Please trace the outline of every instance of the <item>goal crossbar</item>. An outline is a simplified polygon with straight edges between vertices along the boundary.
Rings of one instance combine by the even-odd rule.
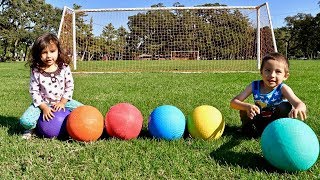
[[[215,10],[222,9],[258,9],[258,8],[263,6],[267,4],[265,3],[258,6],[219,6],[201,7],[159,7],[153,8],[155,7],[143,8],[110,8],[92,9],[87,9],[75,10],[75,12],[105,12],[124,11],[149,11],[168,10],[210,10],[217,9]],[[70,7],[69,9],[71,9]]]
[[[264,3],[258,6],[212,6],[176,7],[120,8],[82,9],[73,9],[65,6],[63,12],[58,34],[73,60],[73,67],[76,71],[79,63],[92,65],[97,64],[99,71],[107,71],[100,68],[102,66],[101,61],[118,60],[124,61],[117,63],[107,63],[102,65],[123,64],[118,66],[126,66],[131,63],[134,67],[133,71],[145,71],[143,69],[148,60],[152,60],[151,66],[161,66],[175,70],[180,70],[174,67],[167,67],[171,63],[165,61],[169,60],[183,58],[197,59],[199,64],[204,63],[204,67],[210,67],[209,63],[214,64],[213,61],[204,62],[207,60],[226,60],[231,63],[234,60],[241,60],[247,64],[251,60],[256,59],[255,67],[259,70],[261,57],[269,52],[276,52],[277,50],[268,3]],[[200,70],[190,66],[186,71]],[[222,69],[233,71],[234,69],[229,70],[223,67]],[[232,65],[237,69],[238,65]],[[120,67],[115,69],[122,71]],[[192,60],[187,63],[193,64]],[[255,16],[255,20],[251,18]]]

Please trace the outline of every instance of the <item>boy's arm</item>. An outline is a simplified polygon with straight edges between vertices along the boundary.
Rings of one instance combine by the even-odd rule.
[[[248,97],[248,96],[252,94],[252,84],[249,84],[245,89],[244,91],[243,91],[231,100],[230,105],[233,108],[238,110],[242,110],[246,111],[249,118],[251,119],[258,114],[260,114],[260,110],[259,107],[253,104],[247,103],[243,101]]]
[[[292,118],[298,118],[299,115],[301,119],[301,120],[305,120],[307,118],[306,114],[307,108],[306,110],[306,105],[297,97],[293,91],[288,85],[284,84],[281,90],[284,97],[285,98],[286,98],[293,107],[289,114],[289,117]]]

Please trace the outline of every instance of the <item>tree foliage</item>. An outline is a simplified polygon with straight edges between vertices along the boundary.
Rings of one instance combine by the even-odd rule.
[[[0,48],[0,58],[3,60],[11,59],[9,60],[25,60],[30,46],[36,37],[45,32],[50,32],[57,33],[61,16],[62,11],[58,8],[54,8],[50,5],[46,4],[44,0],[2,0],[0,3],[0,37],[1,41]]]
[[[320,25],[320,12],[314,18],[311,14],[299,13],[293,16],[289,16],[285,18],[286,26],[281,28],[276,29],[276,36],[280,52],[287,54],[288,57],[297,58],[301,57],[310,59],[319,58],[320,56],[320,31],[319,33]]]
[[[202,59],[251,59],[255,57],[257,49],[255,48],[256,40],[256,29],[251,23],[249,19],[239,11],[235,10],[195,10],[183,11],[179,10],[171,11],[153,11],[142,12],[128,17],[128,28],[121,27],[122,36],[119,36],[120,29],[115,29],[113,24],[106,24],[102,34],[98,37],[96,37],[96,41],[102,41],[102,46],[94,48],[106,50],[107,54],[97,54],[95,60],[101,56],[105,59],[134,59],[138,56],[146,52],[150,55],[155,56],[167,56],[173,49],[176,51],[199,51]],[[309,14],[298,13],[298,15],[285,17],[286,25],[275,30],[275,34],[278,47],[278,50],[289,57],[300,57],[315,58],[319,57],[320,38],[319,25],[320,16],[319,14],[314,17]],[[260,28],[261,44],[260,52],[269,52],[274,50],[272,40],[271,28],[266,26]],[[90,37],[92,34],[84,28],[80,33]],[[198,6],[222,6],[218,3],[213,4],[206,4]],[[172,5],[175,7],[181,7],[185,6],[177,2]],[[165,7],[161,2],[151,7]],[[83,46],[78,48],[83,50],[82,54],[86,53],[87,49]],[[80,21],[81,26],[86,26],[85,23]],[[91,38],[84,38],[87,43]],[[215,24],[217,19],[219,19],[219,24]],[[241,44],[237,46],[231,46],[235,44]],[[90,58],[84,58],[84,60],[90,60]],[[231,38],[227,37],[226,32]]]
[[[78,13],[76,17],[77,35],[78,40],[82,42],[81,45],[77,45],[78,56],[80,60],[113,59],[133,59],[143,52],[147,52],[152,55],[168,55],[172,49],[179,51],[200,51],[202,59],[227,59],[252,58],[255,54],[256,49],[249,49],[256,43],[255,36],[256,30],[252,25],[249,19],[239,11],[235,10],[212,11],[204,10],[195,10],[183,11],[179,10],[171,11],[153,11],[142,12],[128,17],[128,27],[122,27],[115,28],[113,24],[109,23],[104,25],[102,32],[97,36],[93,29],[93,19],[88,18],[85,13]],[[58,8],[54,8],[43,0],[0,0],[0,60],[25,60],[28,56],[29,49],[36,37],[45,32],[52,32],[57,34],[61,18],[62,10]],[[314,17],[310,14],[298,13],[297,15],[285,17],[286,25],[275,30],[275,34],[278,48],[278,50],[289,57],[299,57],[316,58],[320,56],[320,12]],[[268,27],[261,27],[261,44],[266,44],[270,43],[271,31]],[[65,24],[62,28],[69,29],[68,34],[72,34],[71,22],[72,18],[71,13],[63,19],[70,22]],[[72,43],[68,40],[61,39],[68,53],[72,55]],[[198,6],[222,6],[218,3],[206,4]],[[161,2],[151,7],[165,7]],[[178,2],[172,5],[176,7],[185,7]],[[81,6],[74,4],[73,9],[81,9]],[[219,18],[219,27],[215,23],[217,18]],[[226,38],[226,32],[233,38]],[[241,44],[238,46],[228,46],[232,44]]]
[[[129,17],[128,25],[129,33],[127,38],[128,48],[132,54],[130,56],[134,56],[133,54],[141,54],[144,52],[148,52],[153,55],[164,55],[169,54],[173,49],[176,51],[200,51],[201,57],[204,59],[234,59],[252,57],[254,53],[254,49],[250,52],[247,47],[252,45],[255,41],[254,36],[255,31],[246,16],[236,10],[192,10],[184,11],[180,10],[170,11],[158,11],[155,10],[137,14]],[[221,6],[217,3],[215,4],[206,4],[201,6]],[[162,3],[152,6],[154,7],[163,7]],[[174,6],[179,7],[184,6],[176,2]],[[232,44],[241,44],[241,46],[232,46]],[[231,38],[226,38],[227,32]]]

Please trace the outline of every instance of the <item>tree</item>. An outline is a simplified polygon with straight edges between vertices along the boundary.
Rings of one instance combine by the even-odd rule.
[[[1,46],[2,52],[0,56],[4,59],[19,60],[25,60],[29,47],[36,37],[45,32],[57,32],[59,22],[60,18],[61,10],[54,8],[50,5],[46,4],[44,0],[2,0],[0,3],[0,32]],[[48,12],[54,14],[58,16],[52,16],[48,19]]]
[[[319,30],[314,28],[316,28],[316,23],[314,19],[311,14],[298,13],[297,15],[293,16],[289,16],[284,19],[287,23],[287,27],[290,32],[290,36],[289,40],[288,49],[289,53],[292,54],[297,57],[302,57],[314,58],[314,57],[317,53],[316,45],[318,40],[315,40],[316,36],[316,32]]]
[[[288,57],[293,56],[288,52],[288,48],[290,40],[290,32],[288,28],[286,27],[280,27],[282,28],[278,28],[274,31],[277,44],[278,52],[282,53],[283,54],[287,57],[290,58]]]
[[[129,46],[130,50],[138,54],[145,52],[147,52],[153,55],[170,54],[171,50],[180,51],[197,51],[201,50],[200,55],[206,59],[214,59],[217,57],[224,59],[245,58],[253,55],[254,49],[249,52],[247,46],[251,46],[254,41],[254,31],[247,17],[239,11],[223,10],[178,10],[172,11],[168,10],[166,11],[149,11],[144,13],[140,13],[129,17],[128,27],[130,32],[128,37],[130,41]],[[201,6],[217,6],[221,5],[217,3],[215,4],[206,4]],[[225,38],[227,32],[234,38]],[[163,7],[162,3],[152,6],[154,7]],[[175,3],[175,6],[179,7],[184,6],[179,3]],[[231,45],[237,43],[242,45],[237,47]]]
[[[117,53],[116,55],[116,59],[123,59],[125,54],[125,48],[123,47],[126,47],[126,38],[128,33],[126,29],[122,26],[121,27],[117,29],[116,35],[115,48],[115,52]]]
[[[201,42],[206,42],[205,44],[201,44],[203,51],[207,53],[204,55],[201,52],[201,56],[203,56],[207,59],[227,59],[242,58],[246,59],[249,57],[255,56],[254,49],[248,50],[248,47],[252,47],[254,42],[254,35],[255,31],[252,27],[247,17],[238,10],[233,10],[235,11],[224,9],[226,10],[202,10],[198,11],[197,15],[200,19],[199,24],[200,27],[198,32],[201,33],[197,38]],[[222,6],[218,3],[213,4],[206,4],[202,6]],[[228,33],[231,38],[226,38],[226,33]],[[231,44],[242,44],[237,47]]]
[[[314,33],[313,31],[314,35],[315,47],[314,46],[316,53],[315,51],[316,58],[320,58],[320,30],[319,32],[320,26],[320,13],[319,13],[315,16],[314,21],[314,28],[313,26]]]
[[[76,25],[76,31],[78,44],[77,42],[77,48],[78,54],[80,58],[79,60],[82,61],[86,60],[89,61],[93,59],[94,54],[90,54],[90,50],[88,49],[94,49],[94,47],[90,47],[96,39],[94,38],[93,29],[93,18],[87,19],[87,14],[83,12],[78,12],[76,15],[76,21],[75,19]],[[81,8],[81,6],[76,4],[74,4],[73,7],[74,10],[77,10]]]
[[[116,30],[112,24],[110,23],[104,27],[102,31],[101,37],[103,40],[102,44],[102,48],[104,51],[109,53],[104,55],[105,57],[106,55],[107,59],[114,59],[113,57],[115,53],[115,49],[116,45],[115,46],[116,34]]]

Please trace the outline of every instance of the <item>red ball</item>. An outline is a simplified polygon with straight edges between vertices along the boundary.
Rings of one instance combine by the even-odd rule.
[[[140,111],[134,106],[128,103],[120,103],[111,107],[109,111],[107,112],[105,120],[105,124],[107,133],[111,136],[126,140],[137,138],[141,131],[143,123],[143,117]]]
[[[69,134],[75,140],[88,142],[89,141],[94,141],[96,140],[102,135],[104,127],[103,115],[101,114],[99,110],[94,107],[85,105],[84,106],[80,106],[75,109],[70,113],[68,118],[66,127]]]

